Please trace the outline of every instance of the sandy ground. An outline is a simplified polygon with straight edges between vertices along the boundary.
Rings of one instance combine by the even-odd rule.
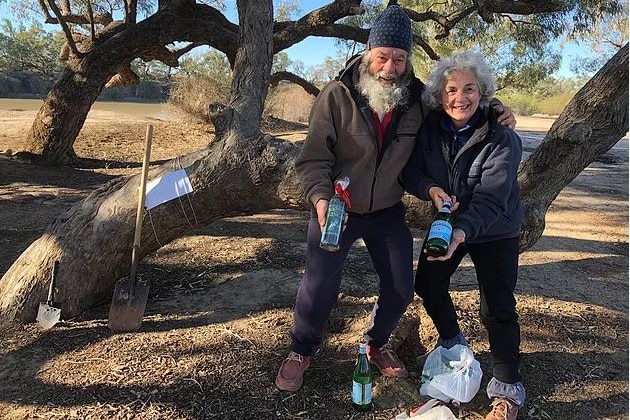
[[[435,332],[418,300],[411,306],[393,340],[411,372],[410,379],[396,382],[375,374],[375,412],[357,416],[348,402],[350,378],[357,346],[379,289],[365,248],[357,243],[346,264],[340,299],[328,325],[326,341],[315,356],[300,393],[283,393],[273,387],[276,370],[287,351],[292,304],[304,264],[305,212],[278,210],[252,216],[223,219],[170,243],[142,261],[138,272],[151,280],[151,294],[140,333],[113,334],[106,328],[107,304],[75,319],[65,320],[46,333],[33,324],[5,334],[0,352],[0,418],[129,419],[387,419],[427,399],[417,394],[423,356],[435,343]],[[545,234],[534,247],[521,255],[517,296],[522,328],[523,373],[529,397],[518,418],[563,420],[628,419],[628,138],[582,172],[556,199],[547,214]],[[97,186],[117,175],[139,172],[145,124],[154,123],[154,160],[165,159],[205,146],[212,132],[201,122],[171,122],[93,110],[74,147],[79,156],[130,163],[127,168],[100,168],[88,171],[69,168],[39,168],[0,158],[0,274],[4,272],[55,217]],[[489,379],[489,352],[486,333],[477,317],[478,297],[473,266],[466,260],[453,278],[452,292],[465,333],[485,373],[481,390],[471,402],[453,411],[460,419],[482,419],[489,407],[483,388]],[[22,149],[34,111],[4,111],[0,113],[0,149]],[[554,119],[518,117],[517,130],[531,152]],[[424,231],[413,229],[417,256]],[[286,137],[299,140],[303,131]]]

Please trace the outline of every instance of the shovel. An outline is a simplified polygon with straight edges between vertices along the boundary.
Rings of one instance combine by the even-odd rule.
[[[153,125],[147,125],[145,148],[137,211],[130,273],[128,277],[120,279],[116,283],[109,312],[108,323],[109,328],[115,332],[126,332],[139,330],[142,321],[148,297],[149,288],[147,283],[136,276],[139,259],[141,234],[146,188],[146,181],[149,163],[153,129]]]
[[[58,261],[54,261],[53,269],[46,303],[40,303],[40,304],[36,320],[43,329],[50,329],[60,320],[61,310],[60,305],[54,302],[54,297],[56,286],[56,280],[59,262]]]

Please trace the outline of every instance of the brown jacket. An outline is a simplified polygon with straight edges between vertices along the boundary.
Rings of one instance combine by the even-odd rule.
[[[296,160],[296,171],[300,179],[306,201],[313,205],[320,199],[330,199],[333,194],[333,182],[344,175],[350,178],[349,188],[351,203],[350,212],[361,214],[369,213],[393,206],[402,198],[403,194],[400,178],[401,172],[413,150],[417,133],[422,123],[423,113],[421,109],[420,98],[424,85],[414,77],[411,87],[411,96],[406,105],[395,108],[388,132],[379,151],[377,144],[377,136],[368,104],[364,97],[358,93],[355,87],[358,80],[358,69],[361,55],[351,60],[338,79],[328,83],[317,97],[310,114],[308,135]]]

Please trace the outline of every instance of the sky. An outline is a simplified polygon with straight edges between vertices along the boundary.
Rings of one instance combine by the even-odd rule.
[[[309,37],[303,41],[285,50],[289,57],[293,61],[301,61],[306,69],[319,65],[329,57],[335,58],[337,54],[337,48],[332,38],[316,37]],[[569,66],[570,66],[571,58],[580,54],[587,54],[589,53],[579,46],[574,44],[570,44],[565,47],[561,67],[559,71],[554,74],[563,78],[572,76]],[[330,3],[331,0],[297,0],[300,9],[297,15],[301,16],[306,13]],[[236,0],[225,0],[226,9],[225,13],[227,18],[232,21],[237,22],[236,11]],[[5,3],[0,3],[0,20],[6,19],[10,19],[12,15],[11,11]],[[52,25],[45,25],[49,27]]]

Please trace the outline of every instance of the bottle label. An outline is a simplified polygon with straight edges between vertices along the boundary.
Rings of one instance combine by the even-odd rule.
[[[333,197],[330,201],[327,214],[326,222],[322,231],[322,234],[320,242],[320,246],[334,249],[339,247],[341,234],[345,215],[345,206],[337,197]]]
[[[356,381],[353,381],[352,400],[353,404],[364,405],[369,404],[372,400],[372,383],[370,382],[366,384],[362,384]]]
[[[428,236],[428,240],[432,239],[437,238],[443,239],[447,244],[450,243],[450,240],[452,232],[452,225],[448,222],[444,220],[437,220],[432,223]]]

